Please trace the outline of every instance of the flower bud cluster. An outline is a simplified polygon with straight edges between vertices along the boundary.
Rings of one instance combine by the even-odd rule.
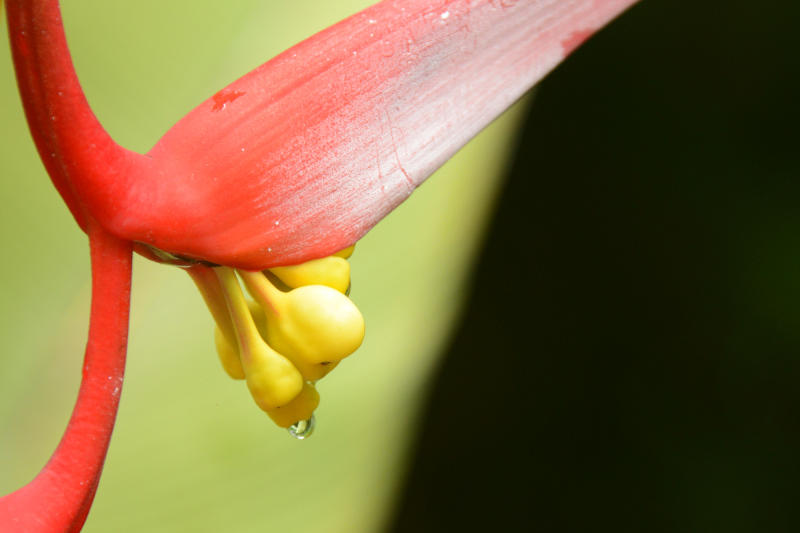
[[[364,335],[364,319],[349,297],[350,269],[347,259],[353,251],[351,247],[334,255],[293,266],[277,267],[261,272],[236,271],[255,301],[246,301],[235,271],[227,267],[213,268],[226,307],[220,310],[222,298],[208,297],[216,289],[203,286],[194,276],[216,319],[215,343],[221,364],[230,377],[245,381],[256,404],[269,415],[278,426],[287,428],[311,418],[320,400],[314,383],[326,375],[343,359],[351,354],[361,345]],[[204,284],[210,285],[206,276]]]

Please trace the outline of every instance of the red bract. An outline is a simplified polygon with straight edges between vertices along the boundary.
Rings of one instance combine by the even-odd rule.
[[[12,0],[8,2],[9,31],[20,91],[34,141],[51,179],[92,244],[93,305],[83,384],[68,430],[50,462],[33,482],[0,501],[0,528],[4,531],[67,531],[80,529],[93,498],[113,425],[124,366],[132,248],[148,253],[141,243],[180,258],[252,270],[299,263],[328,255],[351,245],[413,192],[428,176],[582,42],[636,0],[386,0],[335,25],[287,51],[211,97],[175,125],[146,155],[134,153],[116,144],[97,121],[83,95],[66,46],[57,0]]]

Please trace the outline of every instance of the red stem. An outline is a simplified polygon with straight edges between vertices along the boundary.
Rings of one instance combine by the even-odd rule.
[[[73,65],[64,32],[58,0],[7,0],[7,11],[9,36],[20,93],[31,133],[41,158],[54,184],[81,228],[87,232],[88,217],[84,206],[113,191],[127,190],[131,177],[131,168],[148,162],[145,157],[125,149],[116,143],[103,128],[88,105]]]
[[[92,264],[92,301],[89,334],[84,361],[82,380],[76,404],[66,430],[56,450],[42,471],[26,486],[0,499],[0,531],[7,533],[47,533],[80,531],[91,506],[105,459],[114,425],[122,386],[127,347],[132,261],[132,243],[118,239],[90,221],[88,225]]]

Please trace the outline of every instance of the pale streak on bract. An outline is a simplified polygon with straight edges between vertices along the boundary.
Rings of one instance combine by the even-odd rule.
[[[310,38],[225,88],[177,123],[150,152],[153,165],[133,186],[126,205],[135,218],[113,215],[107,223],[117,232],[167,251],[247,269],[293,264],[328,255],[355,242],[402,201],[435,170],[563,59],[569,42],[600,28],[636,0],[438,0],[398,0],[382,2]],[[170,227],[170,232],[152,233],[148,229]],[[197,206],[214,206],[211,214]],[[176,190],[184,201],[175,203]]]

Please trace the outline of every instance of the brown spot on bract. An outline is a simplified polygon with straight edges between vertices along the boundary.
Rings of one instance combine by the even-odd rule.
[[[214,104],[211,111],[220,111],[224,109],[228,103],[230,103],[234,101],[240,97],[245,94],[245,92],[231,91],[226,92],[225,90],[221,90],[213,96]]]

